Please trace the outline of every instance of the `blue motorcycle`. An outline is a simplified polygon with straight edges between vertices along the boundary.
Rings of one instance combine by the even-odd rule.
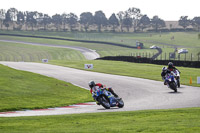
[[[177,81],[175,77],[175,73],[173,72],[166,74],[165,78],[165,82],[170,89],[174,90],[174,92],[177,92]]]
[[[122,108],[124,106],[124,102],[123,101],[121,98],[117,98],[113,96],[115,95],[111,95],[113,94],[105,89],[107,88],[100,88],[96,89],[93,93],[93,98],[100,104],[98,105],[102,105],[105,109],[110,109],[110,107],[117,107]]]

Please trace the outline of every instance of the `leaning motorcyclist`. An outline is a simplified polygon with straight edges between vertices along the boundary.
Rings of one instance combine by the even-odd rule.
[[[100,83],[96,83],[93,81],[91,81],[87,84],[89,84],[90,90],[91,95],[92,93],[95,88],[95,87],[99,87],[100,88],[105,89],[110,92],[115,96],[113,97],[119,98],[117,94],[114,92],[112,88],[106,88],[105,85],[104,85]],[[97,102],[97,104],[98,104],[98,103]]]

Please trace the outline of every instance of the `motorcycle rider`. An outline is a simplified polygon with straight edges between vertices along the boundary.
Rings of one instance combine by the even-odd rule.
[[[177,70],[180,74],[181,72],[172,64],[174,63],[170,62],[168,64],[168,68],[166,69],[169,69],[170,71],[174,71]]]
[[[105,89],[113,94],[115,98],[119,98],[117,94],[114,92],[112,88],[106,88],[104,87],[106,86],[100,83],[96,83],[93,81],[91,81],[88,83],[90,88],[90,93],[92,94],[94,88],[95,90],[95,87],[98,87],[104,89],[105,88]],[[99,105],[98,102],[97,104]]]
[[[166,74],[172,72],[170,70],[165,67],[163,67],[162,70],[161,74],[162,78],[164,81],[164,85],[167,85],[167,83],[165,79],[165,76]]]
[[[162,69],[162,73],[161,74],[162,78],[164,81],[164,85],[166,85],[167,84],[165,79],[165,75],[168,73],[171,73],[171,71],[175,71],[176,69],[180,74],[181,72],[172,64],[174,63],[170,62],[169,61],[167,69],[166,67],[164,67]]]

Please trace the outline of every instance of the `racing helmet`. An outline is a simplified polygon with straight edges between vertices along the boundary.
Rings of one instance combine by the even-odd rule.
[[[171,62],[169,62],[168,65],[169,68],[172,68],[173,67],[173,63]]]
[[[93,88],[95,86],[95,82],[93,81],[91,81],[88,83],[90,88]]]
[[[168,68],[164,67],[163,66],[162,71],[166,71],[167,69]]]

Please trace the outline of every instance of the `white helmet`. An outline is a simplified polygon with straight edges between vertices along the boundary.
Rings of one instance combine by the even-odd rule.
[[[91,81],[88,83],[90,88],[93,88],[95,86],[95,82],[93,81]]]
[[[167,69],[168,68],[164,67],[163,66],[162,71],[166,71]]]

